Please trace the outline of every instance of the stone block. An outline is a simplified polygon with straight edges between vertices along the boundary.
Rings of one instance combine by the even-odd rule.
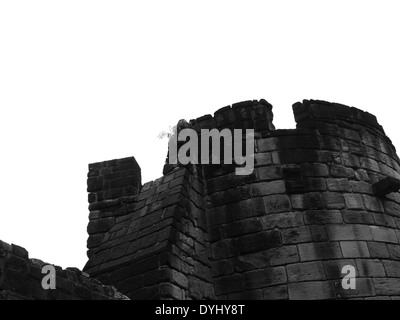
[[[310,228],[312,236],[312,240],[316,242],[319,242],[328,241],[328,237],[325,226],[323,225],[311,225]]]
[[[369,258],[370,256],[368,248],[367,243],[363,241],[341,241],[340,244],[344,258]]]
[[[369,224],[374,224],[374,218],[372,213],[363,211],[351,210],[342,210],[342,213],[343,221],[348,224],[366,224],[371,225]]]
[[[344,178],[350,178],[350,179],[354,177],[354,170],[350,168],[345,167],[340,165],[332,165],[330,168],[330,172],[333,177]]]
[[[297,247],[294,245],[290,246],[284,246],[267,250],[266,254],[267,260],[271,266],[275,266],[288,264],[298,262],[299,260],[299,256],[297,251]]]
[[[327,209],[341,209],[345,207],[345,201],[342,193],[334,192],[325,192],[323,193],[322,194],[324,203]]]
[[[266,249],[277,247],[281,245],[280,235],[278,231],[267,231],[265,232],[261,232],[245,236],[238,238],[236,243],[237,249],[240,254],[253,252]]]
[[[267,196],[264,196],[263,199],[265,205],[265,209],[267,214],[272,213],[282,212],[290,210],[291,206],[289,197],[286,195],[271,195]]]
[[[212,252],[213,258],[217,260],[222,259],[224,259],[235,256],[236,243],[235,240],[231,239],[225,239],[212,244],[211,249],[212,247]]]
[[[340,211],[336,210],[309,210],[304,213],[304,218],[305,224],[310,225],[319,224],[323,225],[328,224],[338,224],[343,223],[342,218]]]
[[[262,230],[262,226],[261,221],[257,218],[250,218],[248,219],[242,220],[223,225],[220,228],[222,237],[226,238],[235,237],[251,233],[255,233]]]
[[[304,163],[300,165],[301,169],[301,172],[302,176],[324,177],[328,176],[329,174],[328,166],[326,164],[316,163],[311,163],[313,164],[308,163]]]
[[[356,263],[358,272],[358,276],[363,277],[385,277],[385,270],[383,266],[381,261],[377,259],[356,259]]]
[[[88,234],[104,233],[105,232],[111,229],[112,227],[115,223],[115,218],[110,217],[108,218],[107,218],[95,220],[90,221],[88,225],[87,230]]]
[[[160,294],[161,299],[171,299],[182,300],[183,298],[183,293],[182,289],[175,285],[170,283],[162,283],[159,288],[160,292],[159,294]]]
[[[374,278],[373,281],[376,293],[378,295],[399,296],[400,294],[400,279],[396,278]]]
[[[322,262],[318,261],[314,262],[310,262],[291,264],[286,267],[288,279],[288,282],[298,282],[305,281],[322,280],[326,279],[324,268]]]
[[[264,230],[272,229],[277,228],[286,228],[303,225],[303,223],[302,214],[298,212],[285,212],[283,213],[275,213],[266,215],[261,218],[262,225]]]
[[[360,158],[360,164],[361,168],[363,168],[372,171],[376,172],[380,172],[380,168],[378,162],[372,159],[368,158]]]
[[[331,281],[313,281],[311,282],[302,282],[289,284],[288,289],[289,299],[294,300],[314,300],[327,299],[331,299],[335,298],[335,294],[333,285]]]
[[[311,242],[312,238],[311,234],[310,227],[306,226],[302,227],[298,227],[281,230],[282,240],[283,244],[294,244],[307,242]]]
[[[227,300],[262,300],[263,296],[263,294],[262,289],[256,289],[254,290],[249,290],[233,293],[228,294]]]
[[[389,252],[390,258],[394,260],[400,260],[400,245],[391,244],[387,244],[387,249]]]
[[[342,256],[339,244],[338,242],[320,242],[316,243],[311,243],[299,244],[298,247],[301,262],[302,261],[325,260],[332,259],[341,258]]]
[[[265,268],[269,266],[270,264],[269,260],[265,251],[258,251],[260,252],[256,252],[248,254],[240,255],[233,259],[233,266],[235,271],[239,272],[250,271],[252,270]]]
[[[373,237],[374,240],[380,242],[394,243],[398,243],[398,242],[395,231],[392,229],[382,227],[372,226],[370,226]]]
[[[382,204],[378,198],[364,194],[363,197],[365,209],[371,211],[379,212],[383,212],[383,208]]]
[[[373,193],[371,184],[368,183],[363,181],[350,181],[350,188],[353,193],[362,193],[372,195]]]
[[[390,256],[387,246],[385,243],[373,242],[367,242],[368,249],[370,253],[370,257],[373,258],[378,258],[382,259],[389,258]]]
[[[344,194],[344,197],[347,210],[348,209],[359,209],[364,210],[363,200],[362,195],[349,193],[350,194]]]
[[[261,182],[253,184],[250,187],[250,192],[252,197],[271,195],[276,194],[285,193],[285,183],[281,180],[274,180],[276,181],[265,182]]]
[[[294,209],[322,209],[323,207],[323,202],[321,194],[319,193],[312,192],[312,193],[303,194],[299,195],[292,195],[291,198],[291,202]]]
[[[243,287],[242,281],[242,276],[240,275],[230,275],[232,276],[227,276],[215,279],[215,288],[216,294],[217,296],[229,293],[241,291],[244,288],[250,289],[247,286]]]
[[[373,214],[374,220],[376,225],[381,226],[383,226],[393,228],[397,228],[395,219],[391,216],[386,214],[380,213],[375,213]]]
[[[391,277],[400,278],[400,261],[396,261],[384,260],[383,262],[384,268],[386,272],[387,276]],[[383,275],[384,277],[384,272]]]
[[[254,154],[255,166],[263,166],[267,165],[268,166],[272,164],[272,157],[271,153],[267,152],[268,153],[258,153]],[[266,168],[268,168],[267,166]]]
[[[260,181],[265,180],[274,180],[282,178],[281,166],[267,166],[265,167],[261,167],[256,169],[256,170],[258,173],[258,177]]]
[[[370,227],[366,225],[327,225],[326,227],[328,235],[329,240],[333,241],[350,240],[372,240],[372,235],[370,231]]]
[[[250,289],[264,288],[265,287],[286,283],[287,280],[285,268],[283,267],[272,267],[264,269],[247,272],[243,274],[243,284],[245,288]]]
[[[341,179],[327,179],[326,181],[328,189],[331,191],[349,192],[350,190],[350,185],[349,180],[344,178],[339,178]]]
[[[279,286],[274,286],[268,287],[263,289],[263,299],[266,300],[284,300],[288,299],[288,295],[287,286],[285,285],[277,285]]]

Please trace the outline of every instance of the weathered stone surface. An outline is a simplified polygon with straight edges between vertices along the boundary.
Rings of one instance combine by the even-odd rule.
[[[299,244],[298,247],[300,258],[301,261],[322,260],[338,258],[341,258],[342,256],[339,244],[338,242],[322,242],[318,243]]]
[[[109,217],[111,218],[107,218],[90,221],[87,228],[87,232],[90,234],[103,233],[109,230],[114,226],[115,222],[115,218]]]
[[[265,205],[265,209],[267,213],[275,213],[290,210],[291,206],[289,197],[286,195],[272,195],[268,196],[262,197]]]
[[[258,252],[241,255],[233,259],[233,264],[235,271],[240,272],[248,271],[258,269],[265,268],[269,266],[270,266],[270,261],[269,261],[267,253],[264,251],[260,251]]]
[[[294,244],[298,243],[311,242],[312,238],[311,234],[310,227],[306,226],[302,227],[298,227],[286,229],[282,230],[281,233],[283,244]]]
[[[0,250],[7,252],[7,255],[0,255],[0,293],[8,292],[0,300],[5,299],[13,300],[16,296],[20,300],[124,300],[128,298],[121,294],[113,287],[104,285],[94,278],[89,278],[88,275],[75,268],[68,268],[64,270],[60,267],[48,264],[36,259],[29,259],[29,255],[26,249],[14,244],[10,245],[4,242],[0,241]],[[44,273],[42,268],[46,266],[53,266],[55,273],[55,289],[45,290],[42,286],[42,281],[46,275],[49,275],[49,271],[45,269]]]
[[[274,286],[268,287],[263,289],[263,299],[268,300],[283,300],[288,299],[288,295],[287,286],[285,285],[280,285],[278,286]]]
[[[263,229],[267,230],[277,228],[283,229],[296,226],[300,226],[304,224],[303,221],[302,214],[298,212],[288,212],[286,213],[275,213],[267,215],[262,218],[261,219]]]
[[[375,289],[377,295],[382,295],[399,296],[400,294],[400,279],[396,278],[374,278],[373,281]]]
[[[323,225],[328,224],[338,224],[343,223],[342,217],[340,211],[329,210],[323,211],[325,210],[309,210],[304,213],[304,218],[305,224],[311,225],[315,224],[319,224]]]
[[[322,194],[324,203],[327,209],[341,209],[346,207],[344,197],[342,193],[334,192],[325,192],[323,193]]]
[[[373,237],[374,240],[380,242],[394,243],[398,243],[397,239],[396,234],[393,229],[391,229],[383,227],[372,226],[370,227]]]
[[[400,298],[398,285],[400,256],[400,196],[394,179],[400,179],[400,162],[393,146],[374,116],[360,110],[335,103],[317,100],[306,100],[293,106],[297,129],[274,129],[272,107],[266,100],[250,100],[222,108],[214,114],[178,123],[177,130],[190,127],[200,134],[200,129],[254,130],[254,170],[244,175],[236,175],[237,164],[169,164],[167,159],[163,177],[142,185],[140,168],[133,157],[108,161],[89,165],[87,185],[89,194],[88,255],[89,259],[84,271],[104,283],[113,285],[133,299],[238,299],[373,299]],[[54,295],[39,289],[42,262],[28,263],[28,254],[21,248],[0,243],[0,266],[0,299],[6,296],[21,300],[30,295],[40,299],[63,298],[74,299],[111,299],[118,296],[113,290],[98,283],[83,280],[78,271],[57,269],[61,291]],[[343,265],[353,265],[356,269],[357,290],[344,290],[341,285]],[[244,130],[242,136],[242,151],[246,144]]]
[[[328,241],[328,237],[325,226],[323,225],[311,225],[310,228],[312,236],[312,240],[316,242],[324,242]]]
[[[310,193],[299,195],[292,195],[291,198],[292,205],[294,209],[322,209],[323,207],[323,202],[321,194],[313,192],[314,193]]]
[[[327,225],[326,228],[328,235],[329,240],[333,241],[348,240],[372,240],[372,235],[370,231],[370,227],[365,225]]]
[[[267,231],[265,232],[261,232],[250,235],[245,236],[238,238],[236,243],[237,249],[239,253],[245,253],[257,251],[276,247],[281,245],[281,241],[280,237],[279,232],[275,231]]]
[[[368,224],[366,225],[374,224],[374,217],[372,213],[364,211],[350,210],[345,210],[342,210],[342,214],[343,220],[345,223],[352,224]]]
[[[243,283],[245,287],[250,289],[261,288],[279,284],[286,283],[287,279],[285,269],[284,267],[275,267],[271,268],[263,269],[261,270],[251,271],[243,274]]]
[[[289,295],[289,299],[296,300],[311,300],[326,299],[330,299],[335,298],[335,294],[334,289],[332,282],[328,281],[311,281],[313,282],[297,283],[289,284],[288,289]]]
[[[359,276],[364,277],[385,277],[385,270],[381,261],[377,259],[357,259],[356,262],[358,273]]]
[[[344,178],[350,178],[350,179],[354,177],[354,171],[353,169],[338,165],[332,165],[330,169],[330,171],[333,177]]]
[[[285,192],[285,185],[283,181],[281,180],[275,180],[277,181],[266,182],[262,182],[254,184],[251,185],[250,194],[251,192],[252,197],[262,196],[267,195],[276,194],[280,194]]]
[[[359,258],[357,257],[364,258],[369,258],[370,256],[368,248],[366,242],[360,241],[341,241],[340,244],[344,258]]]
[[[324,269],[323,265],[321,261],[315,262],[309,262],[292,264],[287,266],[286,268],[288,276],[288,281],[291,282],[312,281],[315,280],[325,280],[326,278]]]
[[[364,205],[366,210],[376,212],[383,212],[383,207],[380,201],[380,200],[375,197],[367,195],[363,195]]]
[[[294,263],[299,261],[299,256],[298,254],[297,247],[293,245],[291,246],[284,246],[267,250],[266,254],[267,260],[271,266],[275,266],[287,264]]]
[[[349,192],[351,187],[348,179],[340,178],[342,179],[327,179],[326,182],[329,190],[332,191]]]
[[[364,208],[363,200],[362,195],[358,194],[344,194],[345,201],[346,205],[346,208],[351,209],[359,209],[363,210]]]
[[[390,256],[387,246],[385,243],[373,242],[367,242],[369,253],[370,251],[370,257],[373,258],[389,258]]]

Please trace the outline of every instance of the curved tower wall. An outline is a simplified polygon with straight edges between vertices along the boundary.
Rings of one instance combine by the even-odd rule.
[[[373,115],[358,109],[318,100],[307,100],[293,105],[297,129],[275,130],[272,121],[272,106],[264,100],[243,102],[220,109],[213,116],[209,115],[190,121],[192,127],[198,131],[203,128],[255,129],[255,167],[252,174],[241,176],[235,174],[235,165],[208,165],[166,166],[163,177],[141,187],[140,192],[129,197],[129,206],[121,201],[114,217],[112,209],[107,211],[107,218],[115,218],[107,230],[92,231],[99,240],[92,248],[86,271],[105,283],[114,285],[123,293],[135,299],[169,298],[180,299],[326,299],[349,298],[394,298],[400,295],[400,196],[398,192],[400,175],[399,159],[391,142]],[[356,273],[356,289],[343,290],[341,283],[344,276],[341,271],[344,265],[353,266]]]

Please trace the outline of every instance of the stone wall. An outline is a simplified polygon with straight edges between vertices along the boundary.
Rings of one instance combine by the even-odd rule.
[[[68,268],[64,270],[60,267],[54,265],[55,271],[55,281],[56,289],[43,289],[42,284],[42,280],[47,274],[46,272],[42,273],[42,268],[48,264],[36,259],[30,259],[27,250],[14,244],[11,245],[0,240],[0,300],[124,300],[128,298],[121,294],[112,286],[105,286],[95,279],[90,278],[88,274],[82,272],[75,268]]]
[[[114,196],[117,207],[109,206],[100,213],[91,207],[91,221],[89,225],[89,260],[84,270],[104,283],[114,285],[123,293],[134,299],[336,299],[341,298],[394,299],[400,296],[400,196],[397,183],[400,177],[399,159],[391,142],[373,115],[358,109],[324,101],[308,100],[293,105],[297,129],[275,130],[272,121],[272,106],[264,100],[243,102],[218,110],[213,116],[207,115],[191,121],[191,126],[198,131],[203,128],[255,129],[255,168],[252,174],[245,176],[235,175],[235,164],[208,165],[166,166],[162,178],[139,187],[140,177],[138,167],[133,158],[119,160],[130,163],[125,170],[134,173],[132,193]],[[340,272],[345,264],[356,268],[356,290],[344,290],[340,284],[344,275]],[[93,190],[88,179],[88,190],[104,195],[119,177],[113,177],[106,183],[105,172],[96,170],[96,181],[104,181]],[[88,166],[91,171],[95,167],[108,167],[103,163]]]
[[[120,159],[98,163],[94,163],[89,166],[87,185],[89,208],[89,223],[87,229],[89,236],[87,243],[88,251],[88,257],[91,257],[92,252],[103,242],[109,240],[105,237],[107,232],[117,223],[117,218],[124,215],[128,211],[132,209],[132,197],[139,193],[141,185],[141,172],[139,166],[134,158]]]

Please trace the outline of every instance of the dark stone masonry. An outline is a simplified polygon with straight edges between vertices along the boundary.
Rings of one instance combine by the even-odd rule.
[[[128,300],[128,298],[117,291],[116,288],[108,285],[102,285],[98,280],[89,277],[87,273],[83,272],[76,268],[68,268],[64,270],[60,267],[54,266],[56,273],[55,282],[56,286],[56,290],[44,290],[42,287],[42,280],[48,273],[42,273],[42,268],[49,264],[37,259],[30,259],[27,250],[14,244],[10,245],[0,240],[0,300]]]
[[[28,259],[25,250],[0,243],[0,299],[14,298],[25,299],[89,298],[122,299],[124,295],[133,299],[400,299],[400,162],[394,147],[373,115],[352,107],[316,100],[304,100],[293,105],[297,129],[275,130],[271,105],[263,99],[259,101],[245,101],[217,110],[213,116],[207,115],[190,121],[190,126],[198,132],[202,129],[255,129],[255,169],[250,175],[235,175],[235,164],[207,165],[165,165],[163,177],[142,185],[140,167],[133,157],[90,164],[87,183],[89,192],[88,261],[82,274],[76,270],[58,271],[64,287],[58,296],[38,289],[40,277],[35,263]],[[356,289],[343,289],[342,267],[346,265],[354,266],[356,273]]]

